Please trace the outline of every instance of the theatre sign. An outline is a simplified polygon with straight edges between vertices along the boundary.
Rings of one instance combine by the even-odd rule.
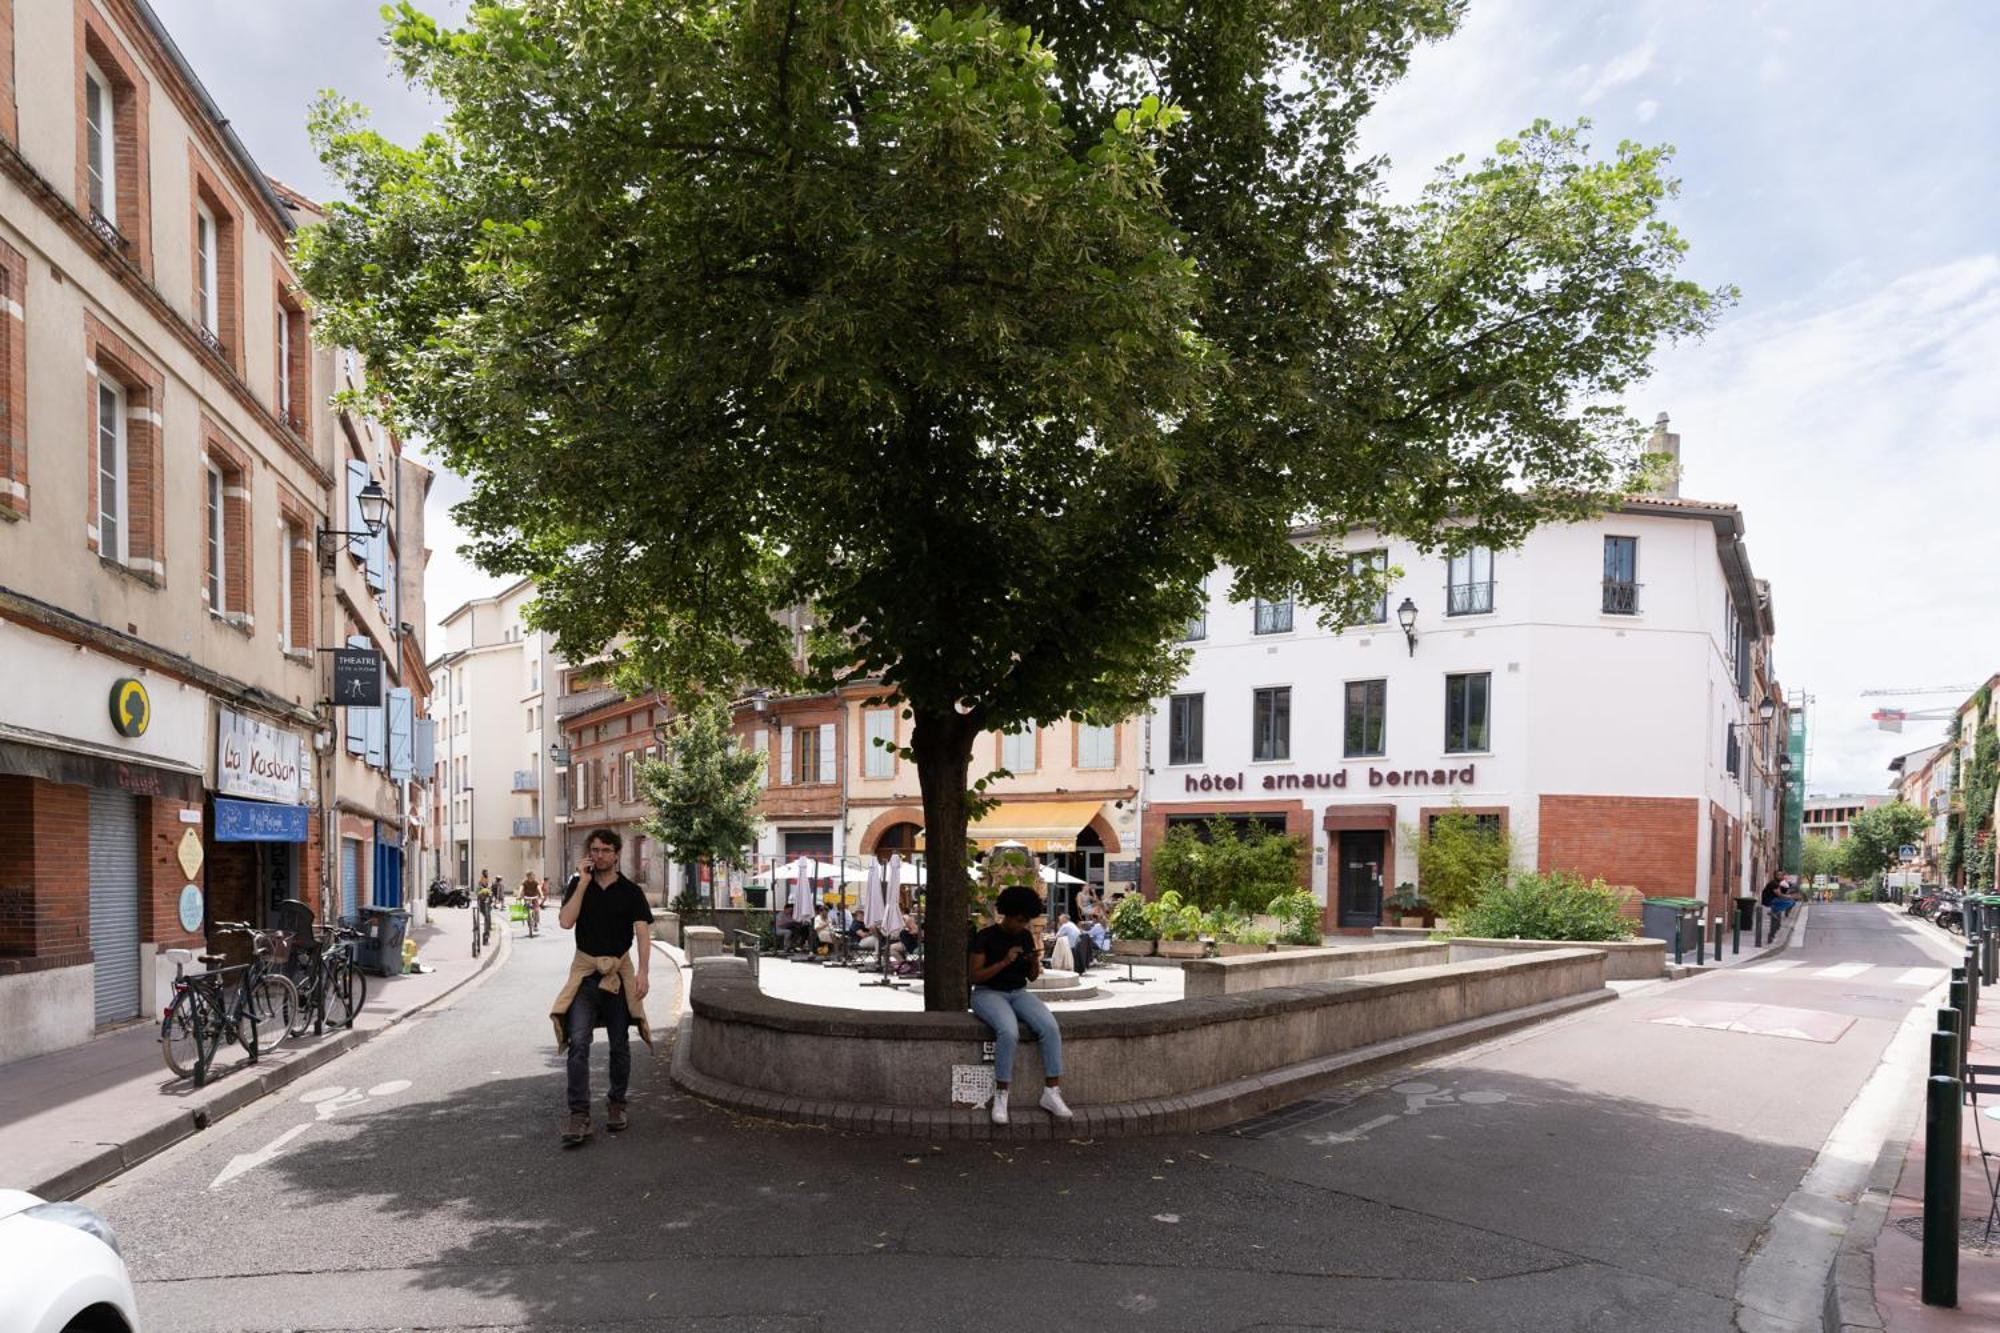
[[[1287,790],[1333,790],[1422,787],[1445,788],[1475,785],[1475,764],[1459,767],[1423,769],[1385,769],[1370,765],[1355,764],[1328,771],[1306,772],[1268,772],[1246,778],[1245,774],[1184,774],[1185,791],[1192,793],[1230,793],[1248,790],[1274,791]]]

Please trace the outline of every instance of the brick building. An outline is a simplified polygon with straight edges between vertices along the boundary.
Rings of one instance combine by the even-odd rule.
[[[204,945],[217,919],[262,920],[281,896],[339,911],[343,883],[394,900],[400,856],[412,836],[415,696],[425,687],[410,624],[421,624],[422,469],[402,459],[394,440],[332,410],[329,391],[361,380],[352,358],[315,345],[289,262],[289,240],[308,203],[262,175],[148,6],[129,0],[0,0],[0,550],[0,1062],[66,1046],[158,1011],[173,971],[162,951]],[[319,648],[361,640],[382,650],[388,703],[336,717]],[[325,540],[325,529],[356,530],[355,506],[369,481],[390,500],[381,533]]]
[[[1310,850],[1304,880],[1322,904],[1327,928],[1365,929],[1381,921],[1385,896],[1418,878],[1415,840],[1436,816],[1456,805],[1511,835],[1518,866],[1576,871],[1643,894],[1703,897],[1717,910],[1777,866],[1786,710],[1769,656],[1774,627],[1770,587],[1752,575],[1737,507],[1682,500],[1673,487],[1586,522],[1538,529],[1518,549],[1433,557],[1373,532],[1300,533],[1300,541],[1338,540],[1354,559],[1398,571],[1370,622],[1327,634],[1307,607],[1231,599],[1227,570],[1211,578],[1208,611],[1188,628],[1192,665],[1175,693],[1158,704],[1147,725],[1143,845],[1150,853],[1176,823],[1250,820],[1299,837]],[[1679,453],[1663,417],[1652,449]]]

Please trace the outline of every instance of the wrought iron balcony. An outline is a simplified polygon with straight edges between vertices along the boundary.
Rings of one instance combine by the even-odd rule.
[[[1623,580],[1605,579],[1602,585],[1602,613],[1617,615],[1637,615],[1639,610],[1639,593],[1641,585],[1635,582]]]
[[[1292,632],[1294,608],[1292,601],[1270,602],[1259,600],[1255,603],[1255,633],[1260,635]]]
[[[1455,583],[1448,585],[1447,612],[1449,616],[1492,613],[1494,606],[1494,581],[1489,580],[1481,582]]]
[[[512,791],[517,792],[535,792],[540,790],[539,772],[531,770],[514,770],[512,778]]]
[[[542,836],[542,820],[538,817],[516,817],[512,821],[512,838],[538,838]]]

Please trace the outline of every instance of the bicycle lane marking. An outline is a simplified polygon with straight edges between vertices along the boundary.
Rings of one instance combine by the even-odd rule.
[[[313,1089],[299,1095],[296,1101],[314,1107],[315,1117],[283,1132],[263,1148],[247,1153],[236,1154],[207,1187],[211,1192],[274,1159],[297,1138],[318,1123],[331,1118],[341,1110],[362,1105],[372,1099],[389,1097],[406,1090],[413,1084],[408,1079],[391,1079],[364,1090],[335,1084]]]

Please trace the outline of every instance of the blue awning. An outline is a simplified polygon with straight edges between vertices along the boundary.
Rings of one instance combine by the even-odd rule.
[[[302,843],[307,841],[309,808],[303,805],[288,805],[215,797],[214,801],[215,837],[218,842],[269,842]]]

